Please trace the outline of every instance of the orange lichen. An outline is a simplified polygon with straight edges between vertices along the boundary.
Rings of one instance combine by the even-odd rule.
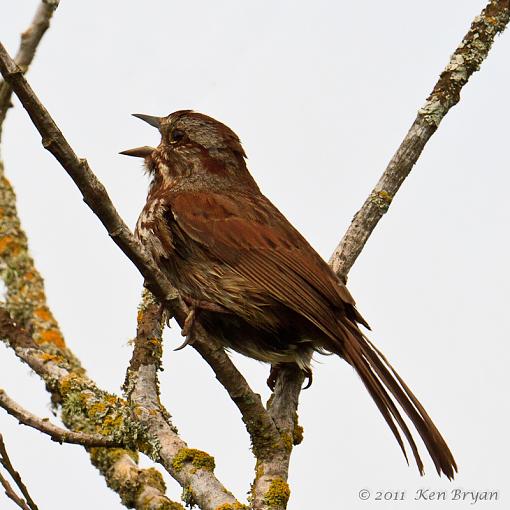
[[[37,342],[39,344],[49,343],[53,344],[60,349],[65,349],[65,342],[61,334],[58,330],[54,329],[50,329],[42,332]]]
[[[27,271],[24,275],[24,279],[30,281],[34,280],[35,276],[36,276],[34,272],[34,271],[29,270],[31,271]]]
[[[0,241],[0,254],[4,254],[9,251],[11,255],[17,255],[20,251],[20,247],[19,245],[13,237],[9,236],[4,236]]]
[[[42,306],[40,307],[35,309],[34,311],[34,315],[38,318],[44,321],[53,321],[54,319],[51,313],[46,306]]]

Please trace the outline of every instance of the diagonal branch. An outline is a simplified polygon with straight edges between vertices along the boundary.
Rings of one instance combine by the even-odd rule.
[[[27,505],[25,501],[17,495],[12,487],[7,480],[3,476],[0,472],[0,484],[3,486],[6,496],[14,502],[17,506],[23,510],[31,510]]]
[[[21,43],[15,59],[16,64],[26,73],[35,55],[38,46],[44,34],[49,27],[52,16],[59,4],[59,0],[42,0],[35,14],[30,26],[21,36]],[[2,132],[2,126],[9,108],[11,106],[10,101],[12,94],[12,88],[5,82],[0,82],[0,140]]]
[[[393,198],[418,159],[423,149],[445,115],[460,99],[461,90],[486,57],[497,34],[502,32],[507,26],[510,16],[510,0],[492,0],[474,21],[459,47],[457,48],[410,129],[376,186],[365,202],[332,255],[329,262],[335,272],[342,280],[346,281],[347,275],[377,224],[389,207]],[[289,428],[293,422],[296,429],[293,434],[294,444],[300,441],[302,431],[297,422],[297,410],[299,394],[303,380],[300,374],[289,369],[282,373],[280,379],[285,378],[285,382],[279,380],[272,398],[270,410],[275,420],[283,421]],[[259,476],[259,470],[252,489],[253,498],[258,498],[268,490],[268,481]],[[275,464],[281,474],[285,474],[290,458],[290,452],[285,458],[277,457],[270,468],[273,473]]]
[[[151,257],[125,224],[117,212],[103,185],[98,180],[85,159],[78,158],[58,127],[31,88],[17,66],[9,56],[4,47],[0,43],[0,70],[24,106],[42,137],[43,146],[52,153],[73,180],[81,192],[85,202],[99,218],[114,241],[139,270],[145,279],[147,288],[163,303],[167,306],[182,327],[187,314],[186,308],[165,275],[157,266]],[[214,345],[214,340],[205,337],[202,329],[197,326],[195,346],[214,370],[220,381],[225,387],[240,410],[255,448],[260,441],[262,448],[266,448],[270,442],[278,439],[274,425],[262,403],[259,396],[251,390],[247,382],[223,351]],[[264,429],[260,435],[256,429],[258,421]],[[268,433],[274,436],[268,438]]]
[[[89,434],[81,432],[76,432],[61,428],[46,420],[39,418],[25,409],[7,395],[3,389],[0,389],[0,407],[16,418],[20,423],[33,428],[50,436],[52,440],[60,443],[77,444],[86,447],[116,447],[123,446],[119,442],[110,437],[106,437],[98,434]]]
[[[1,433],[0,436],[0,463],[10,475],[15,482],[25,499],[25,500],[16,495],[16,494],[5,478],[0,473],[0,482],[4,488],[6,495],[18,505],[18,506],[24,510],[38,510],[38,507],[32,499],[20,475],[13,467],[9,457]]]
[[[350,226],[332,255],[329,262],[336,274],[345,281],[348,273],[380,219],[387,211],[395,195],[417,161],[427,142],[435,132],[442,120],[453,106],[459,102],[461,90],[474,72],[478,71],[489,52],[496,36],[506,28],[510,17],[510,0],[491,0],[479,15],[474,19],[468,32],[451,57],[449,62],[441,74],[438,81],[396,152],[373,190],[361,208],[356,214]]]
[[[130,443],[148,454],[155,454],[158,439],[149,437],[130,420],[131,411],[127,408],[126,402],[98,389],[95,384],[82,373],[73,372],[72,367],[63,356],[51,355],[41,349],[27,331],[14,322],[6,310],[0,306],[0,339],[6,339],[17,356],[26,363],[44,380],[53,400],[58,401],[62,408],[62,419],[66,427],[88,434],[103,433],[113,437],[121,443]],[[168,510],[183,510],[179,504],[171,501],[165,496],[165,485],[161,474],[153,468],[142,469],[137,466],[138,456],[134,451],[120,448],[92,447],[90,451],[91,460],[104,477],[108,486],[119,494],[123,504],[129,508],[133,507],[139,510]]]
[[[58,324],[47,304],[44,283],[29,253],[27,238],[21,226],[16,207],[16,197],[10,184],[3,172],[3,166],[0,160],[0,238],[0,276],[7,288],[6,313],[0,312],[0,333],[5,334],[13,317],[17,323],[30,331],[32,336],[21,333],[20,328],[15,328],[9,339],[10,346],[21,360],[29,365],[45,382],[54,405],[62,408],[65,426],[73,430],[82,431],[86,429],[93,433],[104,432],[104,422],[117,423],[122,414],[111,395],[98,389],[86,375],[78,360],[67,346]],[[103,475],[108,486],[118,494],[124,504],[142,510],[146,509],[146,501],[150,497],[152,510],[167,508],[170,500],[165,496],[165,486],[160,473],[153,469],[142,469],[137,466],[137,457],[132,451],[116,449],[95,449],[90,459]],[[72,407],[78,402],[83,402],[84,408]]]
[[[387,170],[352,224],[330,262],[339,276],[345,277],[379,220],[387,209],[395,194],[444,116],[459,99],[460,90],[487,55],[496,34],[502,31],[508,22],[509,1],[493,0],[474,22],[463,43],[455,53],[433,92],[422,109],[401,146],[390,163]],[[114,240],[135,264],[145,277],[149,288],[164,302],[169,302],[176,313],[177,319],[182,323],[186,310],[177,301],[173,291],[155,270],[153,263],[137,243],[116,213],[104,189],[97,180],[84,160],[79,160],[70,148],[60,132],[31,90],[4,50],[0,47],[0,56],[2,72],[20,98],[43,137],[43,144],[63,165],[81,190],[88,205],[96,212]],[[287,428],[296,423],[295,415],[301,382],[298,377],[290,374],[285,384],[279,382],[269,408],[282,428]],[[285,482],[290,454],[279,458],[282,464],[274,469],[283,475],[280,481]],[[263,498],[267,503],[262,502],[257,508],[270,508],[267,498]],[[227,383],[232,386],[232,378],[226,377]],[[210,343],[204,342],[205,347],[212,348]],[[282,405],[291,399],[292,405]],[[221,369],[221,363],[213,362]],[[286,501],[279,506],[285,506]]]

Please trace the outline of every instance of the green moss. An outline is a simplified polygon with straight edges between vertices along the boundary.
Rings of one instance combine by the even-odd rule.
[[[106,473],[110,469],[112,465],[125,455],[129,455],[134,462],[138,462],[138,453],[119,448],[104,448],[96,447],[90,449],[90,456],[92,464],[102,473]]]
[[[180,504],[176,502],[170,501],[166,501],[161,504],[162,505],[155,507],[153,506],[147,507],[152,509],[157,507],[157,510],[184,510],[184,507]]]
[[[240,503],[237,502],[232,504],[228,503],[219,506],[214,510],[249,510],[249,507]]]
[[[302,443],[304,436],[304,431],[303,427],[297,424],[296,424],[294,428],[293,435],[293,443],[294,445],[298,445]]]
[[[272,480],[269,488],[264,497],[265,503],[272,509],[284,509],[286,506],[290,496],[290,490],[288,485],[284,479],[280,478],[276,478]]]
[[[136,463],[138,460],[138,453],[118,448],[90,448],[90,454],[91,460],[94,466],[105,476],[108,486],[113,490],[118,493],[123,504],[129,508],[135,507],[141,510],[145,509],[149,510],[183,510],[182,505],[171,501],[164,495],[166,488],[162,475],[156,469],[152,468],[141,470],[133,464],[130,472],[123,469],[121,477],[115,475],[114,465],[127,455]],[[151,487],[157,490],[159,494],[155,496],[154,493],[150,493],[146,500],[140,499],[141,494],[147,487]]]
[[[193,497],[193,494],[190,486],[187,486],[183,488],[183,489],[181,497],[182,501],[184,502],[187,507],[191,508],[196,505],[196,503]]]
[[[172,462],[172,466],[176,471],[180,471],[183,467],[185,463],[191,463],[194,469],[194,472],[199,469],[205,469],[203,470],[213,471],[215,467],[215,462],[214,458],[205,452],[196,449],[182,448],[175,456]]]
[[[291,452],[292,451],[293,443],[293,435],[289,433],[283,433],[281,436],[281,441],[283,445],[283,447],[287,452]]]
[[[256,480],[257,480],[264,475],[264,468],[262,464],[258,459],[257,461],[255,471],[256,476]]]

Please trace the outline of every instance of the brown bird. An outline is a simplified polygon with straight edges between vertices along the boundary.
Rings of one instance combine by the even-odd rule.
[[[419,433],[438,471],[452,480],[457,467],[449,448],[421,404],[383,355],[361,331],[358,324],[368,327],[348,290],[326,263],[274,205],[262,193],[246,167],[246,156],[238,137],[230,128],[208,116],[187,109],[162,117],[134,114],[160,131],[162,140],[157,148],[141,147],[120,153],[144,158],[151,180],[147,202],[138,220],[136,234],[177,289],[190,310],[183,333],[192,337],[193,321],[198,318],[206,331],[217,337],[224,347],[275,366],[284,363],[296,363],[311,380],[310,360],[313,352],[337,354],[356,370],[398,442],[407,460],[405,448],[400,433],[404,434],[412,450],[420,473],[424,473],[423,464],[413,437],[401,414],[402,409]]]

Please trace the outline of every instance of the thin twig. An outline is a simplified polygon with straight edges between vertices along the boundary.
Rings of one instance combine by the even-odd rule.
[[[16,494],[12,487],[6,479],[2,475],[0,471],[0,484],[3,486],[6,496],[14,502],[18,506],[23,510],[30,510],[25,501]]]
[[[26,73],[34,57],[39,44],[44,34],[50,25],[50,20],[59,4],[59,0],[42,0],[36,12],[29,28],[22,33],[20,45],[15,60],[16,64]],[[11,106],[10,101],[12,93],[11,87],[5,82],[0,82],[0,140],[2,132],[2,126],[9,108]]]
[[[6,470],[19,488],[25,499],[24,501],[16,495],[6,480],[0,475],[2,485],[3,485],[7,496],[13,500],[18,506],[24,510],[38,510],[38,507],[32,499],[18,472],[13,467],[9,457],[1,433],[0,435],[0,463]]]
[[[361,208],[356,214],[350,226],[329,260],[334,272],[345,281],[348,273],[380,219],[387,211],[398,190],[418,159],[424,147],[448,112],[460,99],[460,92],[471,76],[480,66],[487,56],[496,36],[506,28],[510,18],[510,0],[492,0],[474,20],[466,36],[451,57],[449,63],[441,74],[432,92],[419,112],[410,129],[373,190]]]
[[[77,444],[86,447],[119,447],[123,445],[109,437],[96,434],[89,434],[81,432],[76,432],[61,428],[46,420],[40,418],[34,415],[25,409],[7,395],[3,389],[0,389],[0,407],[16,418],[21,423],[32,428],[34,428],[50,436],[52,440],[60,443]]]
[[[83,409],[76,408],[67,420],[67,414],[63,412],[63,421],[68,428],[76,427],[90,431],[103,430],[107,421],[122,423],[122,419],[128,414],[125,403],[118,399],[113,402],[112,396],[103,392],[81,371],[73,371],[73,366],[69,364],[65,358],[48,354],[36,344],[28,332],[13,321],[6,309],[0,306],[0,340],[5,338],[18,357],[32,368],[46,383],[46,387],[52,394],[52,399],[57,402],[65,409],[67,400],[79,401],[84,405]],[[119,494],[123,504],[129,508],[144,510],[148,507],[147,503],[150,499],[150,508],[156,510],[179,509],[180,505],[168,499],[165,495],[165,485],[161,474],[153,468],[143,469],[138,467],[136,455],[132,451],[118,449],[92,448],[91,453],[91,460],[104,477],[108,486]],[[122,435],[122,425],[118,425],[112,432]],[[133,432],[137,427],[126,427]],[[129,442],[136,442],[132,437]],[[80,398],[86,394],[87,398]]]

